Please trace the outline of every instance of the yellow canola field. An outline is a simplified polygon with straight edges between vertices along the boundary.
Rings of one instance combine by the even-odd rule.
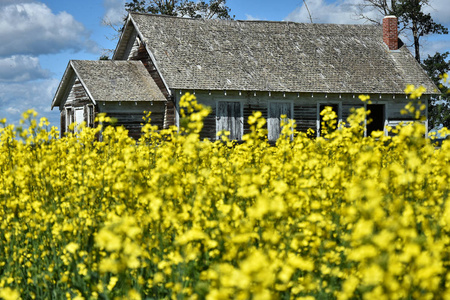
[[[38,125],[31,111],[25,114],[24,129],[18,130],[4,122],[0,130],[0,298],[7,299],[327,299],[450,299],[450,143],[446,140],[438,150],[424,135],[425,129],[419,122],[398,128],[393,138],[376,133],[371,137],[363,138],[365,111],[356,110],[345,125],[315,140],[293,130],[294,123],[284,124],[282,135],[274,147],[265,140],[265,121],[258,112],[249,118],[251,130],[240,144],[228,141],[224,131],[220,142],[199,141],[199,133],[208,110],[197,103],[193,95],[185,95],[181,101],[184,128],[158,131],[149,124],[144,126],[141,140],[136,144],[121,127],[89,128],[62,138],[42,120]],[[324,111],[330,129],[334,128],[333,111]],[[100,124],[109,121],[107,117],[99,116]],[[95,138],[102,130],[102,142]],[[415,113],[413,104],[407,109]]]

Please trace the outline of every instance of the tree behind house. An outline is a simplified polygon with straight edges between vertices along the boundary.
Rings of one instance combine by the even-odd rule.
[[[360,17],[374,23],[379,23],[382,17],[388,15],[393,15],[397,16],[400,28],[399,31],[412,36],[413,41],[414,53],[416,59],[420,64],[421,60],[420,49],[421,37],[433,34],[448,34],[448,28],[447,28],[440,24],[435,22],[429,13],[427,14],[423,12],[424,7],[429,5],[430,0],[363,0],[363,2],[360,6]],[[380,20],[369,17],[367,13],[374,10],[380,14]]]
[[[212,18],[225,19],[233,19],[234,17],[229,15],[230,9],[226,4],[226,0],[210,0],[208,4],[206,1],[173,0],[135,0],[126,2],[125,7],[128,12],[137,12],[168,15],[173,16],[212,19]]]
[[[442,53],[437,53],[433,56],[428,55],[428,58],[424,60],[422,65],[425,70],[436,85],[439,87],[441,95],[430,103],[429,108],[429,124],[431,128],[436,127],[442,124],[444,126],[450,128],[450,106],[449,102],[450,90],[447,86],[441,83],[442,79],[442,74],[448,73],[450,70],[450,62],[448,62],[448,57],[450,54],[449,52]]]

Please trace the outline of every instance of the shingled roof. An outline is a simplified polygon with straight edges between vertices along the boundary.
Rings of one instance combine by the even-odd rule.
[[[344,93],[376,93],[403,94],[407,84],[423,85],[431,95],[434,91],[434,85],[406,47],[402,47],[396,51],[389,51],[388,47],[383,43],[381,26],[364,25],[307,24],[290,22],[242,21],[190,19],[147,14],[131,13],[121,40],[117,46],[114,58],[123,60],[127,45],[127,40],[124,36],[131,36],[134,27],[143,40],[165,82],[172,89],[305,92]]]
[[[52,108],[60,103],[68,86],[72,80],[72,76],[76,75],[94,103],[101,101],[167,101],[154,81],[149,75],[147,70],[140,61],[109,61],[101,60],[97,61],[75,60],[71,60],[68,66],[58,89],[52,104]]]

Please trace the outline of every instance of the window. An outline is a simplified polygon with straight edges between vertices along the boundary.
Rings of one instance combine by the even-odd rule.
[[[73,109],[71,108],[66,108],[66,114],[65,112],[66,117],[65,122],[65,132],[69,132],[69,127],[74,121],[74,116]]]
[[[367,136],[370,136],[373,131],[383,131],[384,133],[385,125],[385,105],[383,104],[368,104],[366,109],[370,111],[370,113],[367,118],[368,118],[368,123],[366,127],[367,131]]]
[[[293,115],[292,110],[293,110],[293,106],[292,102],[269,102],[268,116],[268,141],[275,141],[279,138],[282,129],[281,125],[282,121],[287,123],[289,119],[293,119]],[[285,119],[281,119],[281,115],[285,115],[286,117]]]
[[[84,108],[82,107],[80,108],[75,108],[74,121],[75,123],[79,124],[83,122],[84,120]]]
[[[84,120],[84,107],[78,107],[80,108],[75,108],[74,115],[74,123],[76,123],[77,128],[78,126],[78,125],[82,123]],[[79,131],[78,127],[75,131]]]
[[[242,106],[240,102],[234,101],[220,101],[217,103],[216,126],[216,133],[224,130],[230,132],[229,139],[232,140],[241,140],[243,133],[243,117]]]
[[[95,113],[94,106],[92,105],[87,105],[87,127],[91,127],[92,128],[94,127]]]

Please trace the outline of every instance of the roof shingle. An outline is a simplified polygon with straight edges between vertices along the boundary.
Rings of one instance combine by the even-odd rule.
[[[407,84],[423,85],[429,93],[434,93],[434,85],[406,47],[402,47],[397,51],[389,51],[388,47],[383,43],[381,26],[361,25],[309,24],[289,22],[208,20],[180,18],[156,15],[132,13],[131,18],[155,59],[158,68],[170,89],[266,91],[295,92],[353,93],[377,93],[402,94]]]
[[[92,96],[94,101],[167,101],[157,86],[153,79],[149,76],[148,72],[141,61],[106,61],[102,60],[96,61],[72,60],[71,63],[76,72]]]

